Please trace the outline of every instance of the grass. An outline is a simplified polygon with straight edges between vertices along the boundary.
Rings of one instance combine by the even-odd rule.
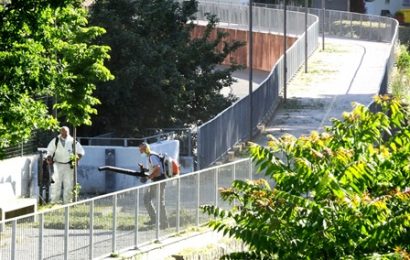
[[[336,70],[327,69],[321,68],[314,68],[316,69],[312,69],[308,71],[308,74],[321,74],[319,75],[334,73],[338,71]]]
[[[224,255],[230,253],[244,250],[244,244],[239,240],[232,238],[223,237],[219,240],[207,245],[200,247],[196,247],[186,248],[175,254],[170,257],[164,259],[166,259],[208,259],[220,259]]]
[[[337,54],[340,54],[349,52],[349,49],[344,46],[337,44],[330,43],[326,43],[326,46],[324,50],[318,49],[309,61],[308,66],[308,71],[306,74],[302,66],[297,75],[290,81],[290,84],[302,85],[311,84],[317,82],[321,82],[327,79],[330,79],[334,74],[338,72],[337,66],[329,66],[329,64],[324,61],[322,56],[337,57]]]
[[[387,28],[388,26],[388,24],[382,22],[374,21],[356,21],[344,20],[341,20],[333,22],[333,25],[338,26],[343,25],[349,27],[349,26],[353,26],[365,28],[377,28],[375,29],[381,28],[379,29]]]
[[[69,208],[69,229],[90,229],[90,206],[88,205],[80,204]],[[58,208],[62,205],[47,205],[45,206],[41,206],[40,210],[47,210],[44,214],[44,227],[52,229],[65,229],[65,208]],[[112,205],[100,205],[98,206],[94,206],[94,220],[93,229],[108,230],[112,229],[113,211]],[[135,214],[133,210],[126,209],[125,207],[117,207],[117,221],[116,226],[117,230],[131,230],[135,229]],[[194,222],[194,216],[186,210],[180,210],[180,227],[187,226]],[[168,219],[171,226],[176,226],[176,212],[174,211],[168,213]],[[24,225],[38,227],[39,221],[33,222],[29,220],[26,221],[22,220],[18,225]],[[137,225],[143,227],[143,223],[149,220],[147,215],[145,214],[138,217],[138,221]],[[54,208],[56,210],[49,210]]]
[[[283,104],[283,108],[288,109],[292,109],[296,110],[303,109],[321,109],[325,107],[325,105],[319,100],[313,99],[309,99],[307,103],[306,100],[302,100],[297,98],[292,98],[294,99],[288,99],[286,103]]]
[[[325,48],[323,51],[321,48],[320,52],[325,53],[345,53],[349,51],[347,50],[345,46],[337,45],[325,42]]]
[[[407,103],[410,103],[410,63],[406,62],[401,62],[399,66],[395,66],[391,74],[390,79],[389,91],[392,95],[400,97]],[[396,60],[410,60],[409,45],[400,45],[396,50]]]
[[[69,215],[69,229],[89,229],[90,225],[89,221],[90,207],[87,205],[78,205],[70,207]],[[113,217],[112,206],[95,206],[94,209],[94,229],[112,229],[112,219]],[[64,229],[65,225],[64,218],[64,210],[60,210],[56,209],[58,210],[50,211],[44,215],[44,224],[45,228]],[[117,216],[117,228],[120,230],[129,230],[135,228],[135,220],[134,215],[128,213],[120,212]],[[147,221],[147,218],[140,218],[139,222]]]

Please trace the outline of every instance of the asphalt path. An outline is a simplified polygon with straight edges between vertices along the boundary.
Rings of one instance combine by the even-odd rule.
[[[327,38],[325,42],[325,50],[320,48],[313,53],[308,62],[308,72],[306,72],[303,65],[287,86],[287,100],[280,105],[272,118],[263,125],[261,133],[252,140],[261,145],[266,145],[268,133],[278,138],[286,133],[297,137],[310,134],[312,130],[322,131],[326,125],[331,125],[330,118],[341,118],[344,111],[351,111],[354,102],[366,105],[370,104],[379,91],[390,50],[390,44],[383,43]],[[233,75],[239,80],[231,88],[234,95],[241,97],[249,93],[249,70],[243,70]],[[268,76],[268,72],[255,71],[253,75],[253,85],[256,89],[261,81]]]

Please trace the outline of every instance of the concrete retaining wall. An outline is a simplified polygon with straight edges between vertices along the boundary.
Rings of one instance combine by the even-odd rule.
[[[34,192],[37,185],[33,177],[37,174],[38,169],[38,165],[37,163],[38,159],[38,155],[31,155],[29,156],[17,157],[5,160],[0,160],[0,183],[11,182],[13,186],[16,196],[21,197],[32,197]]]
[[[147,157],[140,154],[138,148],[139,147],[118,147],[88,146],[84,147],[86,155],[80,162],[78,170],[78,181],[81,186],[81,193],[85,193],[98,194],[115,191],[141,185],[140,178],[117,173],[108,173],[104,171],[98,171],[98,167],[106,164],[107,149],[114,150],[115,157],[113,166],[124,168],[137,170],[138,168],[137,164],[141,161],[147,168]],[[151,145],[152,150],[157,152],[166,153],[174,158],[178,158],[179,145],[179,141],[175,140],[169,140],[157,143]]]
[[[120,174],[108,174],[98,171],[98,167],[106,164],[106,150],[110,149],[115,151],[114,166],[132,169],[137,169],[137,163],[141,162],[147,167],[147,157],[142,156],[139,152],[137,147],[115,147],[93,146],[84,146],[85,151],[85,155],[79,163],[78,172],[78,181],[81,186],[81,194],[100,194],[136,186],[141,185],[139,178]],[[11,182],[17,196],[38,198],[39,194],[38,179],[40,153],[28,156],[18,157],[0,161],[0,183],[7,182]],[[174,158],[178,159],[179,147],[179,141],[175,140],[167,140],[150,145],[153,150],[159,152],[166,153]],[[192,168],[182,169],[182,172],[188,172]]]

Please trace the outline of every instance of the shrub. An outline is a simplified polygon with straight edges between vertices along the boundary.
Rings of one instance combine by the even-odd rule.
[[[250,146],[250,153],[260,172],[277,183],[272,188],[265,179],[242,181],[236,180],[230,188],[221,189],[222,198],[235,205],[229,211],[210,205],[201,206],[204,211],[218,218],[209,222],[209,226],[230,236],[243,240],[250,250],[230,257],[235,258],[262,259],[340,259],[387,258],[396,259],[410,257],[410,184],[410,138],[409,109],[396,98],[385,96],[375,97],[375,102],[380,106],[381,112],[374,113],[364,106],[356,103],[352,112],[343,114],[343,119],[334,121],[323,133],[313,132],[308,136],[294,137],[290,135],[285,135],[278,139],[272,137],[266,148],[254,144]]]

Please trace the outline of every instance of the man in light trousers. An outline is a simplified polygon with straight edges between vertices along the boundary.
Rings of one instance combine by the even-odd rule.
[[[72,202],[74,181],[73,179],[74,175],[73,152],[74,154],[74,142],[78,160],[86,153],[81,145],[81,144],[74,140],[70,133],[68,126],[63,126],[60,130],[60,134],[51,140],[47,147],[47,161],[49,164],[53,164],[54,173],[51,177],[54,182],[50,185],[51,203],[59,203],[61,200],[61,193],[62,193],[63,204]]]

